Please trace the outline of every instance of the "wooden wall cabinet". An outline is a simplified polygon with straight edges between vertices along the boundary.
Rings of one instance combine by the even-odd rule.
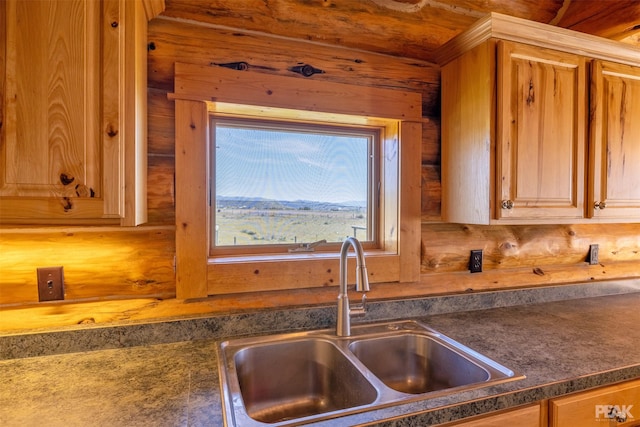
[[[24,224],[53,223],[75,224],[90,223],[111,223],[134,226],[146,221],[146,43],[147,21],[164,9],[164,0],[40,1],[7,0],[0,3],[2,78],[0,85],[1,106],[0,175],[0,222]]]
[[[589,176],[591,180],[589,184],[588,216],[595,218],[640,220],[640,68],[606,61],[595,60],[592,65],[591,80],[591,127]]]
[[[638,410],[638,402],[640,402],[640,379],[600,388],[550,400],[549,405],[549,427],[568,427],[579,426],[583,427],[612,426],[640,426],[640,416]]]
[[[607,40],[537,23],[492,13],[473,28],[444,45],[438,57],[442,70],[442,214],[443,221],[475,224],[574,223],[597,220],[640,221],[640,170],[629,166],[640,161],[640,124],[630,119],[630,114],[639,114],[640,84],[639,80],[640,50]]]

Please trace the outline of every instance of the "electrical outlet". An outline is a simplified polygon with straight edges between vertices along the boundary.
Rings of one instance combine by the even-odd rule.
[[[64,285],[63,266],[58,267],[53,267],[37,268],[38,287],[39,301],[43,301],[64,300]]]
[[[482,272],[483,252],[482,250],[471,250],[469,265],[469,269],[471,273],[473,273]]]
[[[599,245],[597,244],[591,244],[589,248],[589,253],[587,258],[587,262],[591,265],[597,265],[598,263],[598,259]]]

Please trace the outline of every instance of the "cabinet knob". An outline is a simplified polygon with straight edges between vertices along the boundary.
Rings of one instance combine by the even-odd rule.
[[[606,202],[595,202],[594,207],[595,209],[599,209],[601,210],[606,208]]]
[[[610,409],[608,415],[607,413],[607,418],[612,419],[613,419],[617,422],[622,423],[626,421],[627,419],[627,412],[623,409],[624,410],[619,410],[617,406],[613,405],[610,405]]]
[[[512,209],[514,205],[512,200],[503,200],[501,203],[502,209]]]

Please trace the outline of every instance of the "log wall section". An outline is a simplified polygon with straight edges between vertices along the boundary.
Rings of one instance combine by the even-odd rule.
[[[422,230],[421,281],[410,286],[382,285],[371,291],[371,298],[388,298],[524,286],[532,286],[640,276],[640,224],[607,224],[508,226],[477,226],[440,223],[440,127],[439,68],[431,63],[308,42],[213,26],[182,22],[160,17],[149,22],[148,89],[148,224],[135,228],[105,227],[0,229],[0,304],[4,319],[31,319],[22,323],[22,327],[39,327],[82,322],[87,319],[98,322],[126,319],[144,319],[256,307],[263,308],[292,305],[301,300],[311,303],[326,303],[335,301],[336,289],[328,288],[262,295],[239,295],[186,304],[175,299],[175,278],[173,267],[175,248],[175,183],[174,104],[166,97],[173,89],[173,63],[178,62],[212,65],[244,61],[251,67],[266,73],[293,75],[289,68],[301,64],[310,64],[325,72],[309,77],[317,80],[419,91],[423,97],[422,188]],[[37,303],[36,267],[64,264],[66,283],[66,301],[54,303]],[[470,249],[484,249],[484,273],[471,275],[467,270]],[[590,266],[584,261],[591,243],[600,244],[600,265]],[[0,329],[11,329],[17,322],[2,320]]]

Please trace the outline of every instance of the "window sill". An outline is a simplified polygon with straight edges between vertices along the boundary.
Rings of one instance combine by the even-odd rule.
[[[281,261],[308,261],[318,259],[328,259],[339,260],[339,251],[335,252],[313,252],[291,253],[284,253],[260,255],[214,256],[208,259],[208,265],[222,264],[245,263],[255,263]],[[394,256],[398,254],[390,251],[378,250],[365,250],[364,254],[366,259],[383,256]],[[349,258],[353,257],[353,252],[348,253]]]

